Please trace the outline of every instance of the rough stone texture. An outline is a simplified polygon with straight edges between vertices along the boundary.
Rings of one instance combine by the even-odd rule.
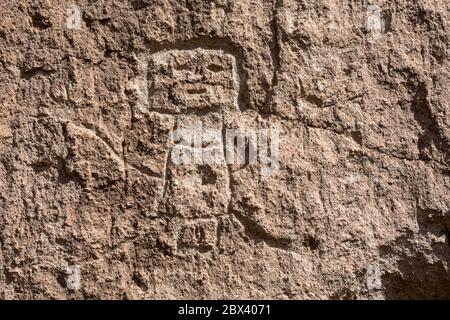
[[[363,0],[173,0],[47,1],[0,0],[0,297],[6,299],[49,299],[240,298],[309,299],[450,298],[450,127],[449,0],[401,0],[368,2]],[[281,131],[279,170],[271,175],[261,175],[260,165],[178,166],[170,162],[171,132],[175,126],[186,127],[199,120],[213,128],[266,128],[277,126]],[[378,34],[368,29],[367,8],[371,3],[382,7],[382,27]],[[73,4],[80,6],[82,17],[81,29],[66,28],[67,8]],[[67,286],[76,271],[68,266],[79,266],[82,286],[74,289]]]

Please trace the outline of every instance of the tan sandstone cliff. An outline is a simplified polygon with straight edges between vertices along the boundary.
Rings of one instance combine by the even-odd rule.
[[[200,298],[345,299],[450,298],[450,127],[449,0],[395,0],[391,1],[335,0],[78,0],[0,1],[0,297],[4,299],[99,299]],[[198,124],[225,135],[227,128],[253,133],[279,131],[278,146],[266,154],[273,157],[271,173],[260,157],[243,163],[175,163],[171,156],[175,146],[173,130],[193,128]],[[204,138],[203,145],[217,140]],[[270,134],[267,143],[276,140]]]

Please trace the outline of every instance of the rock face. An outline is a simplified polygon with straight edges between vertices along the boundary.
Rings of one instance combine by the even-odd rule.
[[[199,298],[346,299],[450,298],[450,123],[449,4],[447,0],[389,1],[317,0],[132,0],[126,1],[2,0],[0,6],[0,263],[0,297],[4,299],[90,299]],[[239,144],[250,153],[239,159]],[[246,134],[227,139],[229,130]],[[204,161],[207,154],[215,161]]]

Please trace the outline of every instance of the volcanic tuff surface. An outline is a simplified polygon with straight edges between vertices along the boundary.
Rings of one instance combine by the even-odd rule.
[[[54,299],[235,298],[311,299],[450,298],[450,129],[449,0],[388,1],[322,0],[137,0],[124,1],[0,0],[0,297],[6,299]],[[173,146],[171,132],[176,128],[188,128],[197,122],[215,130],[279,128],[280,132],[278,170],[263,175],[262,165],[175,165],[169,156]],[[380,6],[379,25],[370,23],[370,5]]]

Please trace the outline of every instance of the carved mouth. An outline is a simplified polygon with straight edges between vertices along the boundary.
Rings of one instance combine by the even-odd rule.
[[[215,87],[208,85],[196,83],[194,84],[181,84],[176,86],[172,89],[173,97],[175,101],[178,105],[182,105],[186,109],[203,109],[207,108],[212,107],[217,104],[218,101],[220,101],[220,96],[217,95],[217,91]]]
[[[186,89],[186,93],[190,95],[200,95],[208,93],[208,90],[205,88],[199,88],[189,89],[190,88]]]

